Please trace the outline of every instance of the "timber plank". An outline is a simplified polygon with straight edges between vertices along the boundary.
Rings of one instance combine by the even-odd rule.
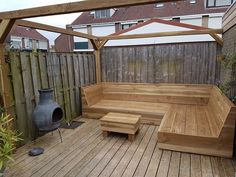
[[[109,164],[113,157],[115,158],[114,155],[116,155],[120,149],[125,143],[126,142],[124,138],[123,139],[122,138],[120,143],[120,140],[114,145],[111,149],[104,157],[99,163],[91,172],[88,176],[89,177],[95,177],[99,176],[100,173],[103,172],[104,168]],[[111,170],[110,168],[109,170]]]
[[[118,139],[116,137],[114,138],[108,137],[108,139],[103,139],[103,140],[98,146],[98,148],[93,149],[91,153],[90,153],[86,156],[78,163],[75,164],[75,166],[68,166],[66,167],[72,169],[66,174],[60,172],[55,175],[57,176],[65,176],[63,175],[74,177],[78,176],[78,175],[86,165],[90,163],[92,159],[96,157],[98,154],[102,156],[103,158],[104,153],[106,153],[110,148],[112,146],[116,143]],[[102,154],[99,154],[100,150]],[[75,160],[78,161],[78,159]],[[89,149],[88,147],[87,149]],[[71,168],[72,167],[74,168]]]
[[[93,159],[93,160],[89,162],[85,167],[84,165],[83,171],[78,171],[76,175],[77,176],[87,176],[96,166],[104,156],[108,153],[111,148],[117,144],[121,145],[122,141],[123,140],[116,139],[116,141],[115,139],[113,143],[113,141],[105,146],[104,147],[100,152],[96,154],[96,155]]]
[[[181,155],[180,152],[172,152],[170,163],[168,175],[168,177],[177,177],[179,176],[180,160]]]
[[[191,155],[191,177],[201,177],[202,175],[201,164],[201,160],[200,155],[192,154]]]
[[[136,151],[133,156],[122,176],[127,177],[131,177],[133,176],[138,165],[148,144],[155,129],[155,127],[154,126],[150,126],[147,132],[145,137],[144,137]]]
[[[210,157],[206,156],[201,156],[201,162],[202,176],[205,177],[213,177],[212,168],[211,164]]]
[[[127,150],[131,144],[131,142],[129,141],[125,141],[125,142],[120,148],[113,158],[111,160],[109,163],[101,173],[99,176],[100,177],[109,177],[116,167],[117,165],[123,157],[125,154]]]
[[[129,148],[126,152],[122,159],[121,159],[119,163],[114,170],[111,175],[111,177],[117,177],[122,176],[122,175],[124,172],[126,168],[126,167],[129,163],[133,156],[135,152],[142,140],[146,135],[146,134],[148,127],[149,126],[144,125],[142,129],[139,132],[135,140],[136,141],[133,141]]]
[[[185,153],[181,153],[180,167],[179,176],[190,177],[190,171],[191,167],[190,162],[190,154]]]
[[[167,177],[168,173],[169,167],[171,156],[171,151],[165,150],[164,150],[162,155],[159,167],[157,172],[156,177]]]
[[[156,146],[157,140],[157,132],[159,127],[156,127],[150,140],[148,145],[147,146],[145,150],[145,152],[142,157],[136,169],[134,176],[137,177],[141,177],[145,176],[145,174],[148,168],[149,164],[149,163],[151,160],[154,150]]]
[[[221,159],[221,162],[226,176],[234,176],[235,174],[235,170],[233,166],[232,160],[228,159]]]
[[[224,172],[224,169],[221,163],[221,158],[217,157],[211,157],[211,163],[213,176],[222,177],[226,176]]]
[[[191,135],[196,135],[197,133],[197,126],[196,113],[197,115],[196,110],[196,106],[194,105],[192,106],[187,106],[186,114],[186,118],[185,133]]]
[[[152,156],[152,158],[149,164],[148,168],[146,172],[145,177],[152,177],[156,176],[156,174],[158,170],[160,165],[161,159],[163,153],[164,152],[157,147],[159,146],[156,146],[154,152]]]

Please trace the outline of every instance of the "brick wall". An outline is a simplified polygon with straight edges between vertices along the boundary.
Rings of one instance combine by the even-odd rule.
[[[223,34],[224,45],[223,46],[223,53],[224,55],[228,53],[236,52],[236,25],[234,26]]]
[[[224,31],[223,38],[224,42],[222,51],[223,55],[226,55],[231,53],[236,52],[236,25],[230,28],[230,29],[225,32]],[[232,87],[231,85],[231,89],[228,96],[231,97],[236,96],[236,86],[234,83]],[[236,66],[233,66],[231,73],[231,76],[233,80],[236,80]],[[228,71],[226,71],[222,69],[221,78],[221,80],[225,80],[226,79],[225,76],[227,72]]]

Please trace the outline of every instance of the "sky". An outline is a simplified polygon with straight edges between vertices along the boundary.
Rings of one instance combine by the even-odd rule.
[[[57,4],[71,2],[80,1],[78,0],[19,0],[0,0],[0,12],[7,11],[22,9],[26,8],[37,7],[41,6]],[[81,13],[72,13],[74,14],[59,15],[43,17],[42,17],[27,19],[24,20],[28,20],[41,23],[59,27],[64,28],[67,24],[71,24],[80,14]],[[58,33],[54,33],[38,30],[39,32],[49,39],[51,45],[55,44],[54,43],[54,41],[59,34]]]

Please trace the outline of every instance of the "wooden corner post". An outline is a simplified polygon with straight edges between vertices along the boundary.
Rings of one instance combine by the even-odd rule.
[[[101,63],[100,59],[101,61],[100,56],[100,49],[98,49],[94,51],[96,64],[96,76],[97,84],[100,83],[101,83]]]
[[[13,117],[14,115],[14,107],[13,102],[14,104],[13,96],[11,90],[11,82],[9,76],[9,67],[5,59],[5,43],[4,45],[5,40],[12,28],[14,24],[15,20],[2,20],[0,24],[0,78],[1,92],[3,101],[3,105],[7,112],[7,113],[12,115]]]

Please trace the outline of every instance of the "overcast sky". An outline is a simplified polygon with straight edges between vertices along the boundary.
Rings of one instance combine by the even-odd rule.
[[[27,8],[43,6],[48,5],[57,4],[62,3],[80,1],[78,0],[19,0],[0,0],[0,10],[1,12],[6,11],[22,9]],[[80,14],[81,13],[74,13],[76,14],[59,15],[47,17],[42,17],[38,18],[28,19],[26,20],[29,20],[42,23],[47,24],[54,26],[65,28],[66,24],[69,24],[73,22]],[[57,33],[54,33],[42,31],[40,30],[39,32],[41,33],[50,40],[50,44],[53,44],[55,39],[58,35]]]

